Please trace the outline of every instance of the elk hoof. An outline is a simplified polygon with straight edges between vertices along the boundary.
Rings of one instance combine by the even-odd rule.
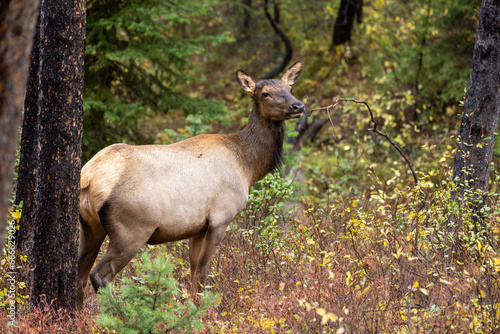
[[[103,287],[106,285],[95,273],[91,273],[90,276],[91,282],[96,293],[97,293],[99,288]]]

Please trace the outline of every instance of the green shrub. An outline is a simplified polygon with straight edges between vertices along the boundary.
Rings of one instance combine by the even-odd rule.
[[[98,298],[101,311],[98,318],[98,324],[109,329],[115,330],[119,333],[163,333],[175,330],[177,332],[191,332],[204,329],[200,319],[201,315],[210,307],[217,306],[220,302],[219,295],[205,291],[200,298],[200,306],[195,306],[191,300],[182,294],[178,287],[178,282],[172,275],[175,265],[173,258],[170,254],[166,254],[163,246],[160,254],[152,260],[147,252],[142,252],[135,263],[135,272],[137,276],[123,278],[119,289],[116,284],[110,284],[105,288],[99,291]]]

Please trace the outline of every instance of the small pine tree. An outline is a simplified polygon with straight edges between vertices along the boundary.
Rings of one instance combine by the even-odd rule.
[[[119,333],[163,333],[172,331],[189,333],[204,329],[199,317],[209,308],[217,305],[221,302],[218,294],[205,291],[202,296],[200,305],[196,306],[189,298],[183,298],[178,287],[178,282],[172,275],[175,266],[171,254],[166,254],[163,247],[159,257],[151,259],[147,252],[143,252],[138,256],[140,260],[135,263],[135,270],[138,275],[131,278],[125,277],[122,281],[121,287],[118,289],[115,284],[111,284],[99,291],[98,298],[101,311],[98,318],[98,324]]]

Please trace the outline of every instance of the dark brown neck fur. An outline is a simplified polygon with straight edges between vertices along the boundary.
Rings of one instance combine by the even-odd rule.
[[[268,173],[280,167],[283,155],[283,145],[285,126],[284,121],[273,121],[263,118],[259,112],[257,103],[254,102],[247,126],[239,132],[233,135],[241,145],[248,169],[251,173],[251,185],[262,178]]]

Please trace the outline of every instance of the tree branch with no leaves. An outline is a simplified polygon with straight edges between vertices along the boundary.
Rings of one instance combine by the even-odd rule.
[[[385,138],[401,155],[408,165],[412,173],[415,183],[418,184],[418,179],[414,170],[412,164],[409,159],[404,153],[398,145],[385,133],[380,132],[377,128],[378,124],[374,118],[373,112],[367,102],[363,100],[359,100],[352,98],[335,98],[333,104],[329,106],[311,109],[310,111],[326,110],[328,117],[333,128],[334,127],[333,122],[330,115],[330,109],[334,109],[336,107],[342,102],[354,102],[360,104],[364,104],[368,110],[370,115],[370,120],[373,124],[373,127],[369,129],[371,131]]]

